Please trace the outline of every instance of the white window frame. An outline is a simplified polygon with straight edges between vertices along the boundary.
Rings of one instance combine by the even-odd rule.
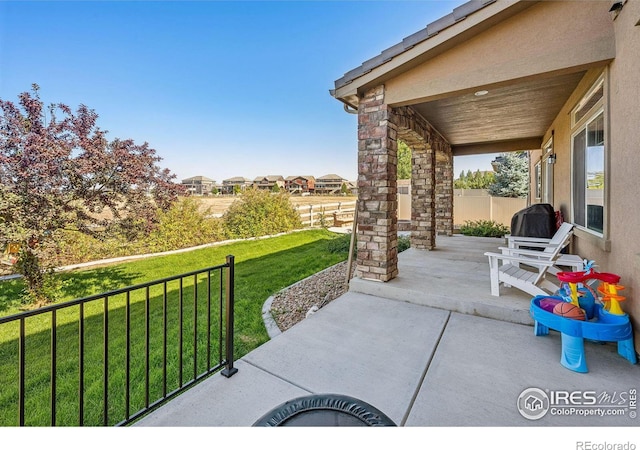
[[[552,137],[547,141],[543,147],[542,162],[542,180],[541,182],[542,194],[541,202],[553,205],[554,191],[554,179],[553,181],[554,173],[555,156],[553,146],[553,134]]]
[[[572,221],[577,228],[598,238],[606,238],[607,232],[608,186],[609,188],[608,175],[609,170],[608,163],[609,133],[608,114],[606,106],[607,80],[605,74],[603,73],[571,112],[571,185],[571,217]],[[602,233],[587,227],[587,213],[586,202],[584,206],[585,221],[584,225],[576,223],[576,206],[575,178],[576,174],[574,170],[575,162],[575,153],[574,144],[575,137],[586,129],[588,125],[596,119],[601,113],[603,117],[604,147],[603,165],[604,179]],[[577,121],[575,121],[576,112],[580,110],[601,87],[603,88],[603,96],[591,106],[589,110]],[[586,184],[582,189],[586,189]]]
[[[534,166],[534,197],[537,203],[541,202],[542,196],[542,157]]]

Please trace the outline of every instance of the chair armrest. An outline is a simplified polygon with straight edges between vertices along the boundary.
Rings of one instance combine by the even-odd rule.
[[[537,250],[532,250],[516,248],[503,247],[499,247],[503,255],[518,255],[534,257],[549,259],[558,256],[558,253],[550,253]]]
[[[550,248],[554,248],[559,246],[562,248],[569,243],[554,244],[550,243],[524,242],[512,242],[514,241],[508,243],[508,248],[513,249],[519,249],[522,247],[533,247],[541,250],[533,250],[536,251],[542,251],[542,249]]]
[[[552,239],[548,238],[530,237],[505,235],[505,237],[508,241],[535,242],[543,243],[547,243]]]
[[[523,256],[505,255],[505,254],[489,252],[483,253],[490,258],[494,258],[496,259],[516,262],[530,265],[551,267],[554,266],[554,261],[548,261],[531,258]]]

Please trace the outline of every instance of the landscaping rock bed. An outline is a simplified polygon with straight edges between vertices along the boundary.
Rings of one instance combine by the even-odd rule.
[[[271,313],[280,330],[284,331],[306,318],[307,314],[311,314],[324,306],[347,291],[348,287],[346,279],[347,262],[342,262],[307,278],[274,295],[271,307]],[[352,275],[355,268],[355,263],[352,269]]]

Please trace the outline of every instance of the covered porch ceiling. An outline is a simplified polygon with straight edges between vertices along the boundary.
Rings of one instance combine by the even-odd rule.
[[[453,155],[460,155],[520,150],[529,150],[541,148],[543,136],[564,104],[586,72],[580,71],[558,76],[484,87],[475,91],[410,105],[438,130],[452,146]]]

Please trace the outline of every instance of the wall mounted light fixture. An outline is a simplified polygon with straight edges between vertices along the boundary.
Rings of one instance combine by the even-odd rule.
[[[614,1],[610,8],[609,12],[611,13],[612,19],[616,20],[615,19],[618,15],[622,9],[627,0],[616,0],[618,1]]]

